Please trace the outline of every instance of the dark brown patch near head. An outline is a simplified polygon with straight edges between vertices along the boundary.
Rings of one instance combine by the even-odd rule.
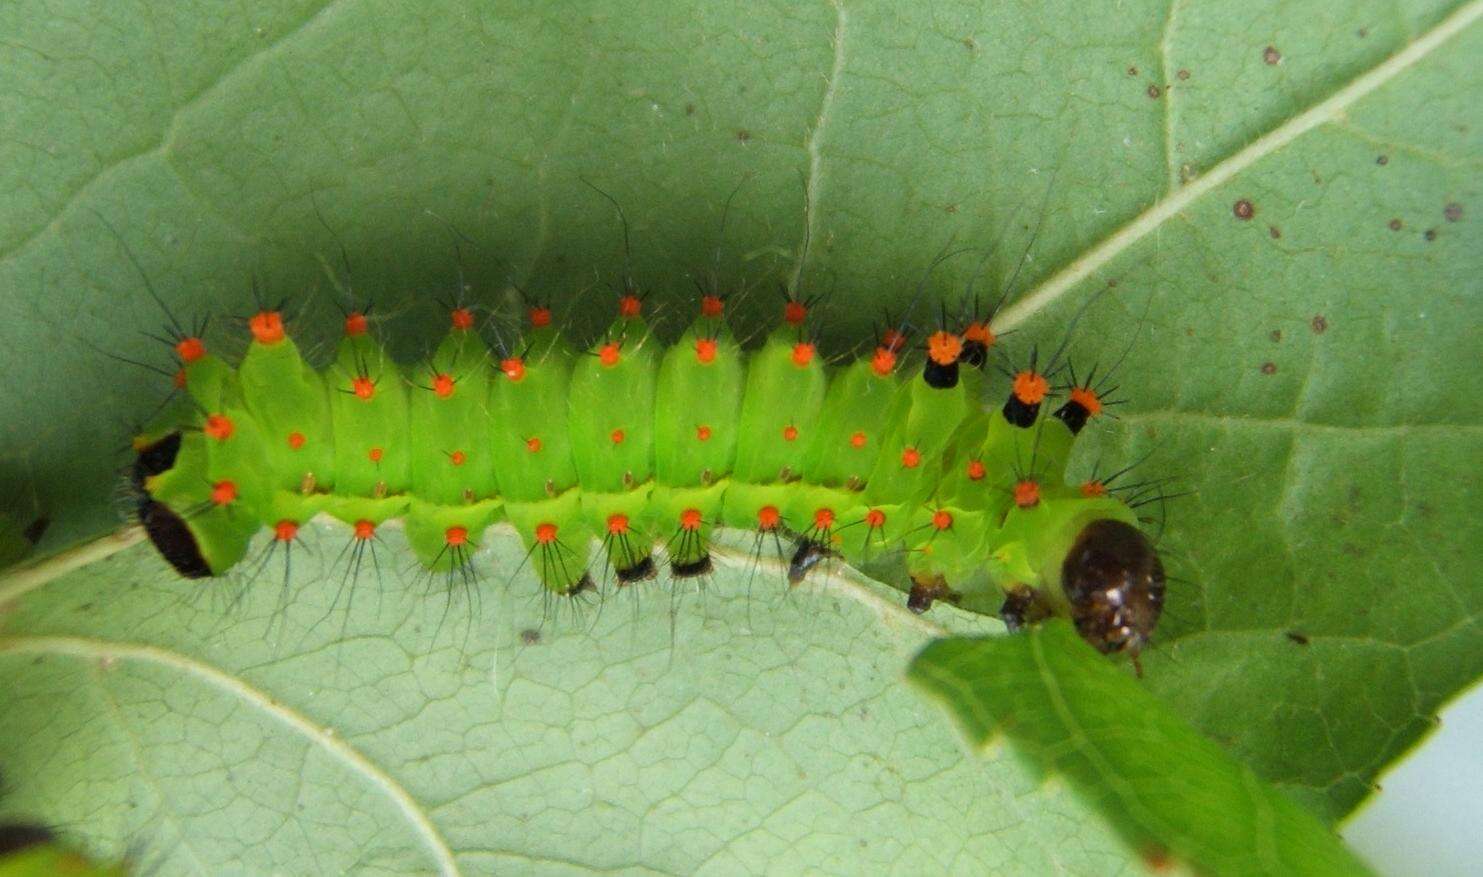
[[[1062,588],[1070,604],[1072,620],[1083,639],[1104,653],[1127,651],[1136,658],[1156,627],[1163,605],[1166,587],[1164,569],[1156,551],[1141,530],[1122,521],[1103,519],[1091,522],[1083,529],[1064,559],[1061,570]]]
[[[173,432],[163,437],[139,450],[132,468],[132,479],[136,488],[142,489],[146,478],[161,474],[173,467],[181,445],[182,438],[180,432]]]
[[[139,520],[150,540],[165,560],[181,575],[187,578],[201,578],[212,577],[213,573],[201,553],[195,537],[185,520],[164,504],[151,499],[142,500],[138,512]]]
[[[44,826],[20,823],[0,825],[0,856],[4,856],[24,850],[30,847],[49,843],[55,839],[52,832]]]
[[[1249,220],[1253,218],[1255,211],[1253,203],[1248,199],[1243,198],[1234,203],[1233,212],[1236,218],[1243,220]]]

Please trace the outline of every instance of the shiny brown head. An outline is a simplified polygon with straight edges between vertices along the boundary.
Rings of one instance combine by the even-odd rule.
[[[1062,564],[1062,588],[1070,604],[1072,619],[1081,637],[1105,654],[1127,650],[1137,664],[1137,657],[1157,625],[1165,597],[1165,576],[1162,564],[1154,548],[1141,530],[1122,521],[1104,519],[1091,522],[1079,534]]]

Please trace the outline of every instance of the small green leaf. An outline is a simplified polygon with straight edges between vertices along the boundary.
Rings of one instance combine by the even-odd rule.
[[[977,751],[988,749],[1002,733],[1042,771],[1065,775],[1079,792],[1101,810],[1130,843],[1152,861],[1168,856],[1189,863],[1200,873],[1229,874],[1335,875],[1364,873],[1365,868],[1317,818],[1263,782],[1212,741],[1197,732],[1141,687],[1132,677],[1084,644],[1069,623],[1057,619],[1021,635],[939,640],[927,646],[911,665],[908,678],[952,715]]]

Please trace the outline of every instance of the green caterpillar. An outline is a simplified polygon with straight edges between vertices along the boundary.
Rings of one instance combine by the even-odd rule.
[[[195,409],[155,423],[135,440],[139,519],[165,559],[188,578],[220,575],[242,561],[253,535],[266,525],[281,542],[292,543],[302,523],[323,512],[349,524],[358,543],[368,542],[386,521],[399,518],[421,563],[432,570],[463,570],[488,525],[506,520],[522,537],[543,587],[567,596],[591,589],[590,545],[598,540],[620,587],[656,576],[655,545],[664,545],[671,575],[681,578],[709,573],[711,532],[728,526],[795,541],[788,574],[795,584],[825,557],[860,565],[885,556],[905,557],[914,610],[957,595],[952,584],[986,577],[1002,592],[1000,614],[1013,627],[1052,614],[1071,616],[1086,640],[1105,651],[1139,652],[1158,620],[1164,593],[1164,570],[1132,507],[1097,481],[1067,485],[1062,474],[1076,434],[1108,404],[1090,378],[1055,389],[1056,362],[1015,370],[1006,402],[988,409],[990,352],[997,340],[987,318],[940,326],[915,350],[900,330],[887,329],[869,355],[836,369],[826,367],[809,326],[810,303],[788,298],[782,320],[757,349],[743,352],[718,295],[703,296],[699,314],[672,345],[664,347],[643,317],[643,301],[630,289],[619,299],[618,316],[596,343],[579,350],[559,335],[546,307],[532,306],[521,342],[496,355],[480,336],[469,308],[452,308],[450,331],[424,363],[406,367],[393,363],[360,311],[347,314],[334,360],[322,374],[306,364],[277,311],[264,309],[249,320],[253,341],[235,369],[209,352],[200,337],[176,326],[173,342],[181,367],[176,379]],[[905,368],[917,349],[926,354],[921,370]]]

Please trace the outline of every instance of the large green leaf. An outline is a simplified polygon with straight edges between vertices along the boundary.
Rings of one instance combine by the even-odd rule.
[[[1330,817],[1350,811],[1385,764],[1421,738],[1437,705],[1483,671],[1482,507],[1468,486],[1483,448],[1475,365],[1483,356],[1483,236],[1479,236],[1481,3],[1199,3],[870,5],[531,4],[349,2],[170,5],[75,1],[0,6],[0,359],[14,391],[0,395],[0,455],[13,496],[32,483],[55,522],[45,551],[107,528],[114,450],[160,396],[157,376],[121,368],[86,346],[165,361],[136,331],[161,322],[106,218],[181,315],[244,313],[252,275],[304,305],[299,331],[326,336],[334,313],[318,259],[346,247],[357,288],[376,297],[403,352],[418,352],[441,320],[424,298],[452,294],[458,271],[449,224],[464,234],[463,265],[491,303],[509,294],[505,279],[565,304],[578,328],[598,323],[623,255],[614,215],[579,179],[586,176],[618,197],[633,224],[634,272],[661,300],[679,300],[709,263],[723,201],[741,183],[721,249],[721,278],[758,290],[744,309],[772,311],[771,285],[801,269],[805,286],[833,290],[830,336],[844,348],[884,306],[904,307],[930,257],[949,239],[996,247],[982,289],[1001,286],[1040,227],[1004,323],[1014,352],[1057,344],[1073,311],[1116,281],[1082,319],[1071,349],[1079,360],[1114,358],[1142,326],[1122,371],[1123,419],[1095,433],[1081,461],[1121,462],[1152,449],[1148,474],[1176,473],[1192,495],[1169,504],[1163,546],[1177,575],[1162,639],[1145,661],[1152,692],[1267,777]],[[35,590],[5,629],[23,636],[86,587],[155,595],[146,614],[177,630],[204,617],[167,603],[182,588],[137,561]],[[234,677],[263,661],[212,649],[208,640],[156,643]],[[320,726],[342,726],[327,701],[264,682],[266,695]],[[97,610],[75,616],[71,636],[153,642]],[[59,747],[46,762],[74,787],[98,765],[69,755]],[[975,260],[959,257],[935,275],[940,291],[960,291]],[[387,648],[427,653],[426,633],[386,626]],[[409,791],[430,809],[454,793],[432,778]],[[432,676],[423,703],[449,704],[457,680]],[[432,763],[458,743],[376,761]],[[231,807],[192,799],[198,810],[233,826]],[[230,350],[238,333],[219,319],[212,343]],[[771,696],[800,699],[806,690],[779,683]],[[471,636],[471,655],[497,647]]]

